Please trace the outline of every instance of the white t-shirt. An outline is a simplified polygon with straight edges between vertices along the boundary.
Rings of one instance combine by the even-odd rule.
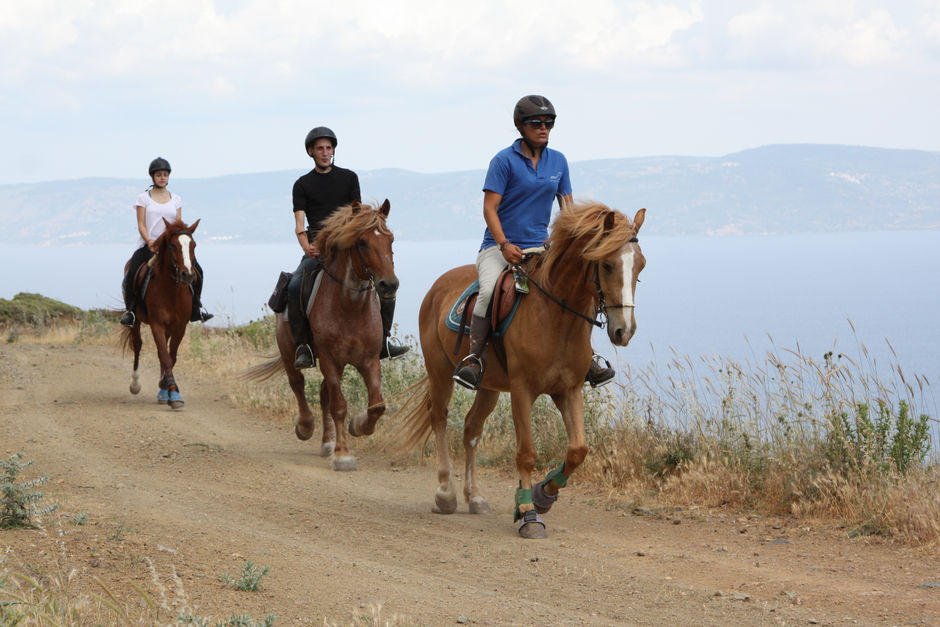
[[[171,192],[170,202],[164,203],[155,202],[150,196],[149,192],[145,191],[139,195],[135,205],[135,212],[137,206],[145,207],[145,225],[151,240],[157,239],[166,229],[163,218],[170,222],[175,221],[177,212],[182,206],[182,201],[179,196]],[[143,238],[138,237],[138,248],[147,244]]]

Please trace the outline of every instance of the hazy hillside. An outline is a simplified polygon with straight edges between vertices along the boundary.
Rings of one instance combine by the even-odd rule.
[[[939,229],[940,225],[940,153],[845,146],[813,145],[783,145],[763,147],[718,157],[651,157],[578,162],[570,164],[576,198],[593,198],[630,213],[643,206],[649,210],[644,230],[649,234],[670,235]],[[98,178],[16,185],[0,185],[0,218],[5,226],[0,235],[3,243],[58,243],[129,242],[135,237],[132,203],[147,180]],[[183,197],[186,220],[203,219],[198,233],[204,238],[249,242],[273,242],[292,239],[290,188],[302,170],[197,179],[173,179],[170,188]],[[364,201],[389,198],[392,204],[391,225],[400,239],[452,239],[482,235],[481,188],[484,170],[426,174],[400,170],[359,171]]]

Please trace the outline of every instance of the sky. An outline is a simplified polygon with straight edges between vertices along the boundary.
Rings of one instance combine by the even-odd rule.
[[[526,94],[544,94],[559,113],[550,143],[571,161],[662,155],[718,156],[773,143],[823,143],[940,151],[940,0],[682,0],[664,1],[544,0],[539,3],[332,0],[0,0],[0,184],[98,177],[139,177],[145,184],[148,162],[159,154],[172,162],[174,177],[192,178],[310,168],[302,141],[312,126],[327,125],[339,136],[335,163],[361,171],[393,167],[427,173],[485,169],[493,154],[513,141],[512,108]]]

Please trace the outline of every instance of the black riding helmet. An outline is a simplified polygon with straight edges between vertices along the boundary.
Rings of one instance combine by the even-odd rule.
[[[157,157],[150,163],[149,168],[149,175],[152,177],[156,171],[162,170],[166,170],[167,172],[171,172],[171,167],[169,162],[165,159],[161,157]]]
[[[521,132],[522,128],[522,122],[528,118],[542,115],[549,116],[554,120],[557,116],[554,108],[551,102],[543,96],[537,95],[529,95],[520,99],[515,106],[513,114],[514,123],[517,129]]]
[[[327,127],[323,126],[319,126],[312,129],[307,135],[305,141],[305,150],[309,155],[309,150],[316,140],[322,138],[326,138],[330,140],[334,149],[335,149],[338,143],[337,137],[333,131]]]

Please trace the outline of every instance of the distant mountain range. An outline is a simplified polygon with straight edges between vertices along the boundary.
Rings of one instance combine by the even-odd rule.
[[[642,206],[648,209],[644,232],[659,235],[720,235],[940,229],[940,152],[810,144],[766,146],[718,157],[665,156],[587,161],[570,164],[576,199],[595,199],[631,215]],[[136,238],[133,203],[147,179],[91,178],[26,184],[0,185],[0,243],[88,244],[97,243],[130,243]],[[200,218],[199,236],[215,240],[249,243],[292,242],[291,184],[305,170],[295,170],[197,179],[172,178],[170,188],[184,199],[184,217],[188,222]],[[483,234],[481,187],[485,170],[425,174],[402,170],[385,169],[359,172],[364,201],[391,200],[390,224],[399,240],[473,239]]]

